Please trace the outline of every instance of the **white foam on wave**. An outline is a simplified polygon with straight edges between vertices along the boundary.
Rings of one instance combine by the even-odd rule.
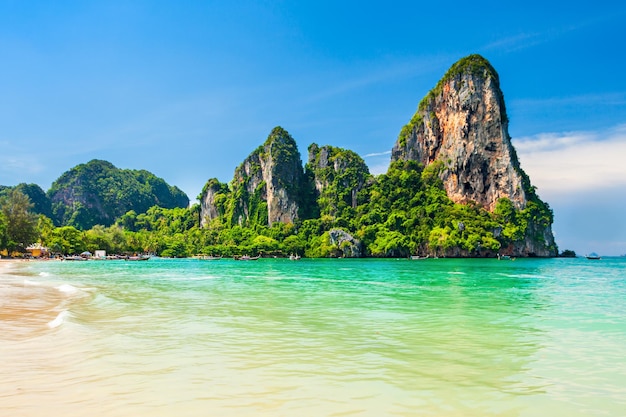
[[[48,272],[41,272],[40,271],[39,276],[46,277],[50,276],[51,274]]]
[[[55,319],[47,323],[47,326],[52,329],[60,326],[64,321],[66,316],[69,314],[67,310],[64,310],[59,313]]]
[[[37,282],[26,279],[23,282],[24,285],[27,286],[36,286],[41,285]]]
[[[73,294],[79,291],[79,289],[69,284],[63,284],[57,287],[56,288],[61,292],[67,294]]]

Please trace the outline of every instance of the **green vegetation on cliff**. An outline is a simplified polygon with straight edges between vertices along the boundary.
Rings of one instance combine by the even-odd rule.
[[[50,218],[53,218],[51,202],[43,189],[38,185],[21,183],[14,187],[0,186],[0,196],[7,195],[14,189],[19,191],[28,197],[32,206],[32,211],[38,214],[42,214]]]
[[[438,98],[442,97],[444,85],[453,82],[459,84],[465,82],[461,79],[465,76],[469,76],[479,79],[486,80],[490,79],[495,85],[495,91],[497,92],[501,119],[503,123],[508,122],[508,118],[504,98],[500,86],[499,76],[497,72],[487,59],[477,54],[473,54],[461,59],[452,65],[442,78],[438,82],[433,89],[428,92],[420,102],[416,111],[409,122],[401,130],[398,136],[398,144],[404,148],[410,135],[415,131],[419,131],[424,122],[426,116],[430,116],[431,120],[436,119],[436,115],[432,111],[435,102]]]
[[[282,127],[274,127],[265,142],[251,153],[235,170],[233,179],[228,186],[214,179],[205,185],[199,199],[203,201],[209,193],[213,196],[212,207],[218,214],[220,223],[230,227],[237,225],[246,227],[267,226],[275,222],[286,209],[284,207],[294,207],[294,213],[285,214],[291,220],[298,215],[300,219],[309,216],[311,198],[309,187],[303,171],[301,159],[295,140]]]
[[[164,180],[145,170],[138,170],[118,169],[109,162],[98,160],[93,160],[87,163],[79,165],[62,174],[52,185],[48,193],[52,206],[52,217],[56,224],[68,225],[83,229],[88,229],[97,224],[107,226],[113,224],[116,219],[128,211],[144,212],[150,207],[155,205],[166,208],[185,207],[189,204],[189,199],[180,189],[168,185]]]
[[[397,161],[392,164],[387,173],[369,179],[358,195],[356,207],[351,208],[343,198],[335,199],[336,205],[327,205],[328,211],[316,218],[300,219],[288,224],[277,222],[270,226],[259,224],[244,226],[228,222],[228,210],[223,210],[221,215],[209,223],[207,227],[200,227],[200,210],[198,204],[188,208],[164,208],[153,206],[141,214],[131,209],[122,215],[110,226],[97,225],[88,230],[81,230],[71,225],[55,228],[46,216],[28,217],[36,232],[25,240],[37,241],[59,253],[79,253],[85,250],[105,249],[110,253],[156,253],[162,256],[185,257],[200,253],[220,254],[226,256],[261,253],[282,256],[292,253],[318,257],[351,255],[354,249],[348,241],[332,241],[333,230],[343,230],[360,242],[360,255],[379,257],[403,257],[413,254],[440,256],[492,256],[533,233],[532,227],[551,223],[552,214],[548,206],[531,202],[524,210],[516,210],[510,201],[502,198],[493,214],[476,205],[454,204],[446,195],[437,171],[442,168],[442,164],[432,164],[425,169],[415,161]],[[0,242],[2,247],[16,248],[16,237],[7,238],[7,229],[16,230],[14,222],[5,214],[0,214]],[[225,184],[213,181],[210,187],[217,187],[222,198],[219,207],[228,207],[232,193],[223,193]],[[0,202],[1,213],[9,213],[6,198]],[[17,198],[22,207],[30,207],[30,202]],[[335,210],[342,205],[343,210]],[[542,239],[538,233],[535,238]]]
[[[318,215],[336,217],[350,216],[352,210],[358,205],[358,196],[360,192],[371,178],[368,167],[360,156],[352,151],[336,147],[328,146],[319,147],[316,143],[309,146],[309,160],[305,168],[306,174],[311,180],[310,187],[314,187],[313,194],[316,201],[314,202]]]
[[[455,204],[447,195],[441,178],[449,161],[436,160],[426,166],[413,160],[395,159],[385,174],[372,176],[362,158],[352,151],[330,146],[310,145],[308,163],[303,167],[296,143],[286,130],[276,126],[264,143],[255,150],[236,168],[233,180],[228,185],[215,179],[208,180],[199,197],[202,204],[188,207],[188,198],[177,188],[146,171],[122,170],[107,162],[95,160],[71,169],[54,182],[46,196],[38,186],[0,187],[0,249],[23,250],[26,244],[37,241],[58,253],[75,253],[104,249],[111,253],[129,253],[148,252],[170,257],[184,257],[202,253],[228,256],[246,254],[285,256],[294,253],[311,257],[361,256],[382,257],[406,257],[413,254],[436,256],[494,256],[498,253],[533,256],[535,248],[541,253],[559,253],[551,238],[552,210],[538,196],[528,177],[519,167],[515,151],[511,148],[512,160],[520,175],[527,200],[522,210],[506,197],[499,200],[492,213],[477,203]],[[397,142],[405,147],[412,132],[439,124],[432,104],[441,97],[445,82],[463,84],[469,75],[494,82],[499,93],[498,75],[488,61],[478,55],[471,55],[454,64],[434,89],[429,92],[408,124],[402,128]],[[506,123],[504,100],[500,98],[502,123]],[[20,207],[17,217],[11,207]]]

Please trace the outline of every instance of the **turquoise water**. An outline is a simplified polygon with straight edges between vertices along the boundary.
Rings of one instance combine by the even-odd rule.
[[[626,401],[626,258],[607,258],[597,262],[584,259],[518,259],[514,261],[434,259],[422,260],[300,260],[264,259],[249,262],[154,259],[148,261],[28,262],[0,265],[0,319],[0,356],[3,360],[0,384],[0,409],[12,416],[85,416],[153,416],[624,416]]]

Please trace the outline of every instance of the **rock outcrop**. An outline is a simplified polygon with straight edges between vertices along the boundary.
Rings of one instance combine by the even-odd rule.
[[[283,129],[276,126],[264,143],[249,155],[237,168],[229,186],[214,179],[208,182],[201,196],[201,225],[206,226],[214,219],[227,226],[270,226],[275,222],[287,223],[302,220],[298,225],[314,256],[344,256],[404,256],[415,251],[441,256],[488,257],[500,253],[512,256],[557,256],[557,250],[551,228],[553,217],[550,207],[539,199],[529,179],[520,166],[508,132],[508,120],[498,74],[482,56],[472,55],[454,64],[432,91],[422,100],[412,119],[401,131],[392,151],[392,165],[387,173],[373,178],[362,158],[352,151],[330,146],[310,145],[305,171],[294,139]],[[472,205],[465,212],[451,203]],[[315,240],[320,232],[329,238]]]
[[[524,208],[528,199],[525,190],[529,184],[524,184],[524,178],[508,133],[508,122],[503,95],[500,89],[498,74],[485,59],[477,55],[472,55],[455,63],[437,85],[424,99],[409,124],[404,127],[392,151],[392,160],[415,160],[427,166],[435,161],[440,161],[445,165],[440,175],[449,199],[459,203],[476,202],[490,211],[494,210],[498,199],[505,197],[512,201],[517,209]]]
[[[307,172],[312,174],[317,197],[323,197],[324,204],[321,208],[323,214],[335,215],[344,206],[356,208],[358,192],[362,190],[371,176],[368,167],[360,156],[352,151],[330,146],[324,146],[320,147],[314,143],[308,147],[308,162],[306,166]]]
[[[361,242],[345,231],[340,229],[331,229],[328,233],[330,244],[336,248],[333,254],[334,257],[359,258],[363,256],[362,246]]]
[[[275,222],[292,223],[298,218],[301,205],[301,187],[305,182],[301,158],[295,142],[288,132],[280,127],[275,127],[263,145],[259,147],[254,151],[236,168],[231,186],[232,190],[233,203],[231,223],[243,225],[258,224],[270,226]],[[217,216],[219,212],[215,202],[215,196],[218,191],[214,186],[207,186],[201,197],[202,204],[201,211],[201,218],[204,224]],[[219,192],[223,192],[221,185]]]
[[[162,179],[145,170],[119,169],[109,162],[100,160],[92,160],[85,164],[78,165],[63,174],[54,182],[47,193],[52,205],[54,223],[61,225],[69,225],[82,229],[88,229],[96,225],[110,226],[119,217],[131,210],[142,214],[154,205],[165,208],[188,207],[189,199],[187,195],[175,186],[171,186]]]
[[[523,210],[531,200],[544,205],[537,197],[528,177],[521,168],[508,132],[508,119],[498,74],[488,61],[479,55],[470,55],[454,64],[434,88],[420,103],[416,112],[409,123],[403,128],[392,150],[392,160],[415,160],[426,166],[436,162],[442,165],[439,174],[448,197],[456,203],[474,202],[493,212],[500,199],[507,198],[517,210]],[[551,225],[529,224],[525,240],[515,242],[508,250],[516,256],[557,256]]]
[[[230,191],[227,184],[220,183],[216,178],[211,178],[206,184],[199,198],[200,200],[200,223],[201,227],[205,227],[212,221],[225,213],[224,204],[227,203],[223,200],[219,201],[219,197],[222,196],[228,195]]]

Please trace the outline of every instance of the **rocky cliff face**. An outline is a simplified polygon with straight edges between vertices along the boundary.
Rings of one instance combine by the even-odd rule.
[[[282,128],[276,127],[272,131],[263,145],[258,148],[247,157],[241,165],[236,168],[232,184],[232,191],[234,199],[234,207],[231,221],[236,224],[264,224],[270,226],[275,222],[291,223],[298,218],[301,202],[300,186],[305,182],[301,159],[294,139]],[[203,205],[201,211],[201,216],[204,220],[213,218],[218,214],[214,200],[215,192],[209,186],[202,197]]]
[[[219,196],[226,195],[230,192],[227,185],[220,183],[217,179],[213,178],[208,181],[205,186],[200,197],[200,223],[201,227],[205,227],[213,220],[224,214],[225,210],[223,209],[224,201],[218,201]]]
[[[520,167],[508,133],[508,120],[497,73],[483,57],[472,55],[457,62],[420,104],[413,118],[402,130],[392,151],[392,165],[386,174],[372,178],[364,161],[354,152],[330,146],[310,145],[305,172],[295,141],[280,127],[275,128],[264,143],[248,156],[236,170],[230,187],[215,180],[209,181],[201,197],[201,219],[203,227],[216,217],[225,225],[271,225],[276,222],[293,223],[296,219],[313,221],[302,225],[302,238],[307,240],[311,253],[325,255],[329,245],[333,256],[395,256],[415,251],[443,256],[495,256],[497,252],[513,256],[557,256],[551,228],[553,216],[548,206],[539,199],[527,176]],[[449,201],[461,204],[471,203],[471,207],[460,209]],[[351,233],[360,241],[346,236]]]
[[[429,94],[420,103],[417,111],[410,121],[402,130],[392,150],[392,160],[415,160],[426,166],[435,162],[441,164],[440,176],[449,199],[457,203],[475,202],[493,213],[500,198],[508,198],[517,210],[523,210],[531,199],[538,200],[528,178],[520,166],[508,132],[508,120],[498,75],[486,59],[478,55],[471,55],[455,63]],[[554,240],[550,225],[543,227],[530,225],[526,239],[509,248],[515,255],[556,256]]]
[[[508,133],[508,122],[502,93],[500,89],[498,75],[488,62],[480,56],[472,55],[456,63],[425,99],[421,102],[418,110],[409,124],[404,127],[392,151],[392,160],[415,160],[425,165],[440,160],[444,165],[441,175],[447,195],[455,202],[464,203],[474,201],[492,212],[499,198],[505,197],[511,200],[518,209],[524,208],[527,201],[523,176]]]
[[[357,193],[364,188],[370,176],[369,169],[361,157],[352,151],[330,146],[324,146],[320,147],[315,143],[309,146],[308,162],[306,167],[308,172],[312,173],[315,187],[318,197],[322,196],[327,207],[321,207],[323,213],[334,215],[344,205],[354,208],[357,206]]]

